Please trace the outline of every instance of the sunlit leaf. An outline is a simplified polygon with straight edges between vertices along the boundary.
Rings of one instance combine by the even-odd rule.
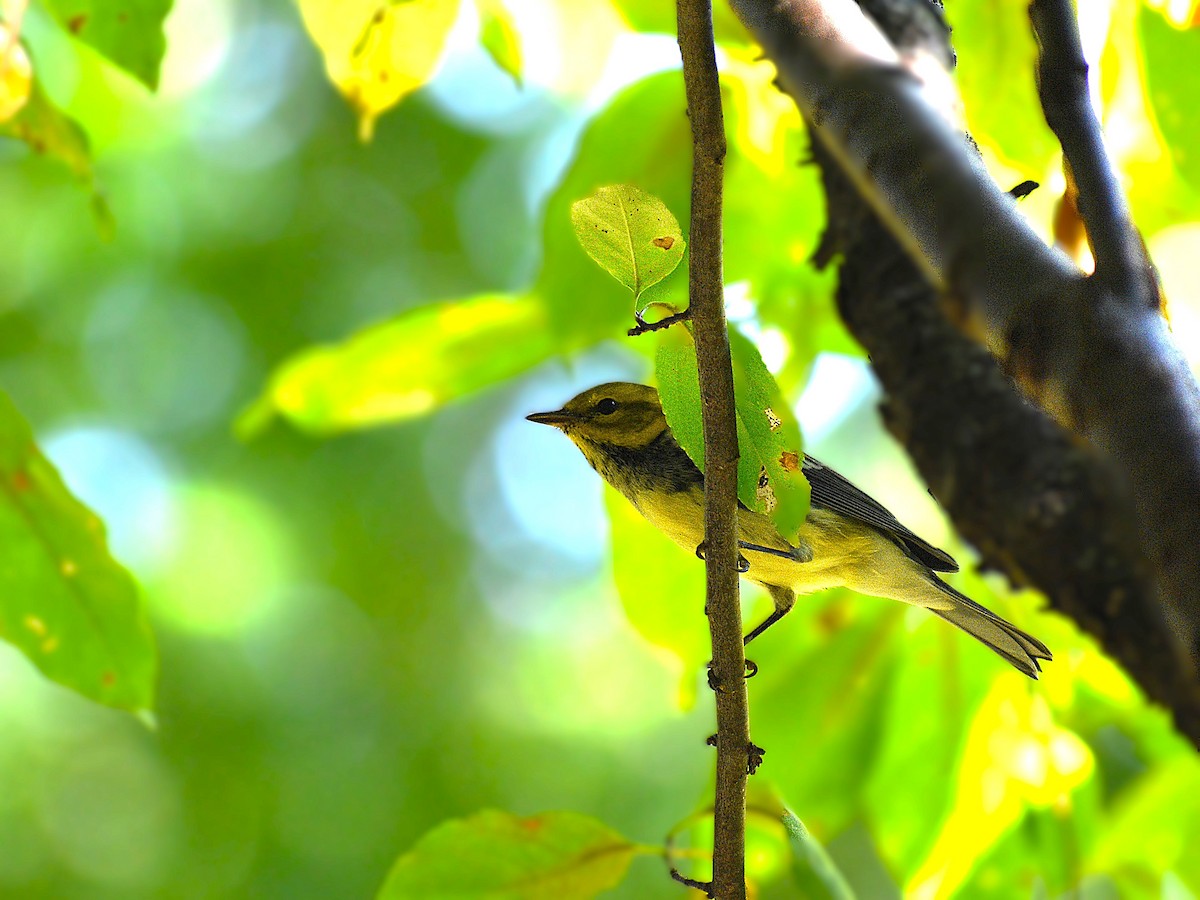
[[[605,274],[580,249],[571,220],[571,204],[606,184],[633,183],[657,197],[682,219],[690,208],[690,179],[687,166],[678,162],[690,157],[690,136],[682,80],[676,72],[646,78],[617,95],[591,124],[581,140],[576,159],[548,204],[545,215],[544,264],[535,289],[548,305],[551,326],[566,349],[589,345],[605,337],[617,337],[633,324],[628,301]],[[665,301],[681,309],[686,306],[686,278],[669,278],[645,291],[641,302]],[[653,344],[645,339],[648,353]]]
[[[157,87],[161,63],[166,50],[164,22],[172,6],[172,0],[61,0],[41,0],[44,4],[73,36],[92,47],[107,59],[139,80],[152,90]]]
[[[695,345],[690,333],[680,325],[659,332],[655,361],[655,376],[665,417],[674,437],[701,470],[705,469],[705,464],[700,395]]]
[[[500,0],[476,0],[480,19],[480,39],[481,45],[498,67],[510,75],[519,87],[522,83],[522,68],[523,62],[520,36],[510,12]]]
[[[793,880],[800,889],[801,895],[809,900],[853,900],[854,895],[843,875],[820,843],[811,835],[797,816],[790,811],[784,810],[782,820],[789,836],[789,845],[792,851],[792,870]]]
[[[33,78],[32,65],[24,46],[4,22],[0,22],[0,124],[6,122],[15,116],[27,103],[33,87]]]
[[[24,141],[34,152],[62,162],[91,193],[91,209],[101,236],[109,238],[116,227],[105,198],[95,181],[89,142],[81,127],[50,100],[35,79],[27,101],[15,117],[0,124],[0,137],[8,137]]]
[[[707,620],[703,614],[705,591],[705,570],[699,559],[679,547],[641,516],[623,496],[609,487],[606,491],[606,505],[611,525],[611,543],[614,581],[627,618],[639,634],[650,643],[669,652],[676,662],[676,669],[680,677],[680,699],[682,708],[690,707],[695,698],[697,673],[711,655]]]
[[[802,453],[798,428],[785,400],[753,344],[741,334],[731,330],[739,446],[738,497],[748,508],[771,515],[784,537],[794,538],[808,511],[809,487],[801,472]],[[655,360],[655,371],[666,418],[677,440],[703,471],[704,461],[701,409],[694,344],[687,329],[676,326],[661,332]]]
[[[1200,0],[1145,0],[1146,6],[1157,11],[1168,21],[1176,27],[1183,29],[1200,27]]]
[[[245,437],[257,434],[276,412],[306,431],[325,433],[377,425],[425,414],[446,402],[515,375],[548,357],[555,350],[543,320],[542,307],[531,299],[496,295],[481,296],[417,308],[385,323],[369,327],[340,344],[304,350],[278,368],[265,394],[241,416],[237,429]]]
[[[975,859],[997,842],[1006,831],[1019,821],[1027,805],[1046,807],[1067,802],[1071,792],[1091,778],[1095,761],[1089,748],[1076,735],[1054,723],[1044,697],[1034,692],[1031,683],[1015,672],[1004,671],[992,683],[991,688],[969,730],[956,779],[954,803],[933,846],[917,871],[909,879],[905,890],[920,895],[935,889],[949,894],[956,890],[971,872]]]
[[[378,896],[382,900],[577,900],[587,900],[621,882],[637,847],[603,824],[587,816],[570,812],[551,812],[523,818],[501,811],[487,810],[464,819],[445,822],[423,836],[414,848],[397,860]]]
[[[426,83],[436,71],[441,61],[448,36],[459,12],[459,0],[298,0],[306,28],[321,51],[330,78],[358,114],[360,139],[371,139],[376,118]]]
[[[591,195],[574,203],[571,208],[571,221],[580,244],[593,260],[632,292],[637,303],[645,290],[662,280],[676,268],[683,257],[685,242],[676,218],[661,200],[634,186],[621,184],[602,187]]]
[[[148,710],[153,703],[156,662],[155,644],[133,579],[109,554],[102,522],[71,494],[54,468],[37,449],[30,428],[5,394],[0,394],[0,548],[0,637],[20,648],[47,677],[101,703],[133,711]]]

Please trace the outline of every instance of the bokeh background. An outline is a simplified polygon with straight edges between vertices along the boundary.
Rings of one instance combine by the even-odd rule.
[[[663,197],[686,223],[689,148],[669,9],[595,0],[508,2],[523,54],[521,86],[479,47],[479,14],[464,4],[435,77],[358,141],[355,115],[335,92],[297,6],[277,0],[179,0],[169,18],[161,89],[152,95],[30,8],[24,30],[45,89],[86,128],[116,231],[103,241],[83,187],[63,168],[10,140],[0,141],[0,379],[72,489],[105,519],[114,553],[137,576],[159,645],[161,676],[152,718],[105,709],[48,682],[13,648],[0,644],[0,897],[370,897],[396,857],[438,822],[486,808],[582,811],[651,846],[705,802],[711,776],[711,704],[700,689],[704,653],[699,564],[645,532],[561,436],[522,420],[601,380],[649,378],[654,339],[626,340],[631,302],[574,244],[565,209],[597,185],[630,180]],[[1036,685],[962,635],[916,610],[834,592],[807,599],[754,650],[763,674],[750,683],[755,739],[769,750],[761,776],[825,844],[863,897],[1197,897],[1200,886],[1200,761],[1096,646],[1034,596],[983,578],[878,422],[876,385],[831,311],[831,279],[807,268],[823,212],[794,111],[769,85],[772,73],[724,14],[720,23],[731,138],[728,271],[731,320],[756,341],[796,408],[809,448],[967,563],[955,584],[1051,645],[1056,658]],[[1100,67],[1095,87],[1133,203],[1167,284],[1176,331],[1195,360],[1200,205],[1190,105],[1200,101],[1192,12],[1119,0],[1085,5],[1084,39]],[[1033,43],[1021,3],[949,1],[968,120],[1002,186],[1032,177],[1044,184],[1022,207],[1047,234],[1063,177],[1033,94]],[[456,344],[450,319],[484,293],[518,311],[520,340],[482,327]],[[790,897],[777,842],[755,834],[750,867],[763,897]],[[659,859],[644,855],[612,897],[678,897]],[[289,361],[320,344],[352,360],[326,380]],[[382,321],[392,329],[365,358],[351,336]],[[655,291],[677,301],[684,284],[679,273]]]

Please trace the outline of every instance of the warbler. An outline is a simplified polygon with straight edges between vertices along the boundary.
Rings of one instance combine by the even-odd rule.
[[[747,644],[790,611],[797,595],[842,585],[863,594],[888,598],[924,607],[981,641],[1023,673],[1036,680],[1040,661],[1053,659],[1045,644],[981,606],[938,578],[935,573],[959,570],[953,558],[907,529],[884,507],[831,468],[805,454],[801,468],[811,487],[811,506],[794,545],[780,534],[769,517],[738,504],[739,568],[747,578],[765,587],[774,602],[774,612],[744,637]],[[701,555],[704,536],[704,476],[675,439],[666,421],[656,389],[645,385],[619,382],[603,384],[580,393],[558,410],[527,415],[529,421],[559,428],[576,444],[592,467],[631,502],[644,517],[683,548]]]

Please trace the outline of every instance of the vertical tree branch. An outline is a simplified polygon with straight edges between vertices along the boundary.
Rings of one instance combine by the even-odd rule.
[[[1109,160],[1099,122],[1091,103],[1086,62],[1071,0],[1034,0],[1030,6],[1030,15],[1040,47],[1037,73],[1039,96],[1048,123],[1060,143],[1078,192],[1078,205],[1093,252],[1096,277],[1129,302],[1142,302],[1157,308],[1156,278],[1133,220],[1119,182]]]
[[[726,143],[713,32],[711,0],[677,0],[678,34],[693,141],[689,276],[689,300],[697,352],[705,453],[705,489],[706,603],[713,650],[712,667],[717,716],[713,878],[711,895],[721,900],[745,900],[744,868],[745,802],[749,744],[748,707],[737,566],[736,519],[738,449],[731,359],[723,301],[722,192]]]

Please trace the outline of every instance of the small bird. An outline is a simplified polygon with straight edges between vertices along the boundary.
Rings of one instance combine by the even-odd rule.
[[[747,644],[791,610],[796,596],[841,585],[867,595],[889,598],[924,607],[978,639],[1026,675],[1036,680],[1040,661],[1053,659],[1048,647],[941,581],[935,573],[958,571],[954,559],[908,530],[883,506],[826,465],[806,454],[801,467],[811,487],[811,506],[794,546],[781,536],[769,517],[738,504],[739,569],[751,580],[764,586],[774,601],[774,611],[744,638]],[[585,390],[557,411],[530,414],[527,420],[559,428],[576,444],[592,467],[650,522],[686,550],[701,553],[704,536],[704,476],[671,434],[656,389],[642,384],[615,382]]]

